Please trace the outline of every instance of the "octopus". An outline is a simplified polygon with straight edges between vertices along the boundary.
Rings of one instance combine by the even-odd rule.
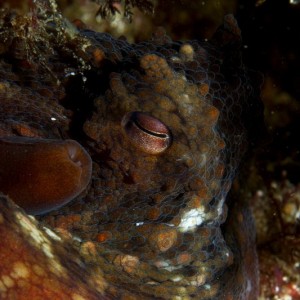
[[[246,202],[232,198],[229,192],[239,165],[253,139],[256,128],[261,124],[262,111],[253,73],[244,67],[240,56],[241,34],[235,19],[229,15],[210,41],[173,42],[162,30],[158,30],[150,41],[135,44],[87,29],[82,22],[69,23],[58,11],[54,1],[38,1],[32,3],[31,12],[24,15],[1,9],[0,76],[0,238],[0,299],[7,299],[207,299],[257,299],[259,279],[254,224]]]

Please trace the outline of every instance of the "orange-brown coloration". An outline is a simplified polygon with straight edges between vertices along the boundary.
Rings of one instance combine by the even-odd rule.
[[[31,128],[25,124],[19,124],[17,123],[12,125],[12,129],[19,135],[25,137],[35,138],[39,137],[39,135],[37,131],[32,128]]]
[[[62,215],[57,218],[56,223],[56,227],[58,227],[60,229],[65,229],[67,230],[80,222],[81,218],[80,214],[73,214],[75,215],[67,216]]]
[[[106,299],[102,294],[104,288],[106,283],[99,273],[92,279],[76,258],[77,254],[66,249],[60,238],[53,233],[49,234],[37,227],[37,223],[27,216],[9,200],[1,196],[0,201],[0,235],[1,243],[6,247],[1,247],[0,256],[1,262],[0,291],[1,299],[17,299],[24,300],[33,299],[37,300],[48,299],[66,300],[83,299],[95,300]],[[59,260],[63,255],[64,261]],[[14,255],[17,251],[18,255]]]
[[[101,243],[102,243],[110,239],[112,235],[111,234],[110,232],[101,232],[100,234],[99,232],[96,238],[96,240]]]
[[[136,257],[128,255],[117,255],[115,259],[114,260],[114,264],[121,267],[125,272],[130,274],[136,272],[136,270],[139,266],[139,259]]]
[[[175,245],[177,238],[177,232],[174,228],[170,228],[163,226],[160,227],[162,228],[158,228],[154,231],[150,230],[150,234],[149,241],[152,247],[156,250],[161,251],[159,252],[164,252],[168,250]]]
[[[4,137],[23,133],[13,130],[14,124],[34,129],[38,136],[45,138],[71,138],[80,141],[92,155],[93,172],[88,190],[66,206],[38,218],[40,229],[30,225],[35,234],[29,251],[19,253],[19,247],[13,252],[11,226],[14,232],[22,232],[29,219],[21,224],[12,216],[20,211],[5,198],[1,202],[2,223],[9,235],[6,239],[10,252],[2,251],[14,261],[22,257],[22,264],[29,260],[28,272],[36,268],[29,259],[37,252],[36,261],[41,263],[42,268],[35,271],[40,274],[49,270],[44,265],[45,256],[68,277],[63,282],[83,292],[98,294],[103,291],[114,299],[203,299],[256,299],[256,279],[247,272],[245,262],[252,261],[254,275],[256,264],[255,251],[244,248],[240,243],[250,245],[253,240],[251,219],[244,218],[244,223],[234,222],[227,227],[227,205],[226,198],[233,176],[246,148],[247,124],[244,119],[245,111],[256,102],[256,93],[250,88],[248,75],[241,62],[233,63],[240,39],[236,24],[232,17],[218,33],[214,44],[194,41],[185,43],[175,42],[158,33],[151,42],[132,45],[123,40],[117,40],[108,35],[85,29],[74,31],[52,7],[45,6],[47,2],[35,1],[38,7],[34,21],[35,35],[25,36],[22,28],[33,28],[32,19],[24,17],[18,20],[2,11],[4,40],[0,40],[1,51],[5,54],[0,60],[0,121],[0,132]],[[171,132],[173,142],[167,150],[156,155],[143,151],[134,146],[122,126],[122,118],[132,112],[139,112],[152,117]],[[61,234],[55,242],[45,240],[43,229],[50,226]],[[71,290],[62,285],[56,285],[57,291],[64,296]],[[43,15],[49,15],[54,25],[50,28]],[[25,297],[34,298],[36,285]],[[27,245],[26,234],[19,237]],[[4,282],[8,285],[13,284],[4,276]],[[231,215],[234,221],[240,210]],[[241,233],[241,225],[245,225],[247,229]],[[20,195],[15,195],[13,200],[17,202]],[[82,291],[81,282],[87,283]],[[17,297],[23,291],[16,290]]]
[[[85,189],[90,180],[92,168],[92,163],[89,155],[77,142],[70,140],[63,141],[16,137],[7,137],[0,139],[0,162],[1,174],[7,174],[0,177],[0,190],[14,199],[16,199],[17,204],[31,214],[39,214],[47,212],[63,205],[70,201]],[[14,178],[13,183],[9,178]]]
[[[206,83],[204,83],[199,86],[199,90],[200,94],[204,96],[208,94],[209,90],[209,85]]]
[[[101,50],[97,48],[93,51],[93,64],[96,66],[101,66],[101,62],[102,64],[105,57],[105,55],[102,50]]]

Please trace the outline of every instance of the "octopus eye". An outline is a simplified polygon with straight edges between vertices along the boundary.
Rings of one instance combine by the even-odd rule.
[[[170,130],[168,128],[165,124],[156,118],[148,114],[141,112],[132,112],[125,115],[122,120],[122,125],[130,141],[137,147],[143,151],[150,154],[159,154],[165,151],[171,144],[172,139]]]
[[[0,138],[0,191],[8,195],[29,214],[43,214],[68,203],[83,191],[87,186],[90,180],[92,171],[92,161],[89,155],[82,146],[75,141],[71,140],[54,140],[17,137]]]

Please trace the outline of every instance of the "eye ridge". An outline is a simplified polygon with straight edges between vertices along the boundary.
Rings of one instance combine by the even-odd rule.
[[[136,127],[137,127],[141,130],[150,135],[152,135],[159,138],[165,139],[169,137],[167,134],[155,132],[145,128],[139,123],[137,119],[136,119],[132,120],[132,121]]]
[[[172,136],[171,132],[167,126],[163,122],[156,118],[146,113],[137,111],[133,111],[124,115],[121,124],[127,136],[133,145],[145,152],[154,155],[162,153],[169,148],[172,142]]]

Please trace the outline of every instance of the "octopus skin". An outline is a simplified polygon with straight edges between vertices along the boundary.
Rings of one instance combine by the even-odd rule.
[[[60,204],[44,209],[35,208],[36,193],[26,197],[26,203],[32,205],[29,212],[38,216],[28,215],[21,200],[28,191],[13,187],[15,182],[12,169],[15,165],[5,160],[8,154],[0,155],[0,175],[5,177],[0,204],[0,299],[7,299],[258,299],[258,272],[254,226],[247,204],[240,201],[230,201],[227,196],[239,164],[253,135],[253,123],[261,121],[261,110],[257,88],[251,84],[251,73],[243,66],[240,56],[241,35],[233,16],[226,16],[223,24],[210,42],[191,41],[175,43],[162,33],[148,42],[134,44],[83,28],[75,28],[57,12],[52,0],[35,3],[34,17],[2,11],[0,18],[2,22],[0,56],[0,114],[1,154],[6,140],[13,141],[18,158],[29,170],[33,164],[23,154],[27,148],[16,141],[22,139],[34,141],[39,154],[49,165],[54,164],[49,186],[60,173],[75,180],[79,175],[75,172],[70,172],[53,158],[47,159],[47,152],[39,142],[73,140],[84,153],[84,168],[92,173],[86,176],[89,180],[66,195]],[[42,163],[39,170],[41,174],[50,169]],[[48,183],[43,183],[32,191],[46,189]],[[57,185],[58,190],[64,192],[66,184]],[[52,150],[60,156],[60,150]],[[40,16],[49,15],[47,20]],[[34,35],[29,29],[34,27]]]
[[[0,151],[2,174],[6,174],[0,178],[1,191],[13,199],[17,199],[16,203],[24,209],[29,214],[44,214],[69,202],[81,192],[85,189],[91,178],[92,164],[91,158],[81,146],[76,142],[71,140],[61,141],[63,140],[40,139],[17,137],[7,137],[0,140]],[[10,178],[14,178],[13,183]]]

